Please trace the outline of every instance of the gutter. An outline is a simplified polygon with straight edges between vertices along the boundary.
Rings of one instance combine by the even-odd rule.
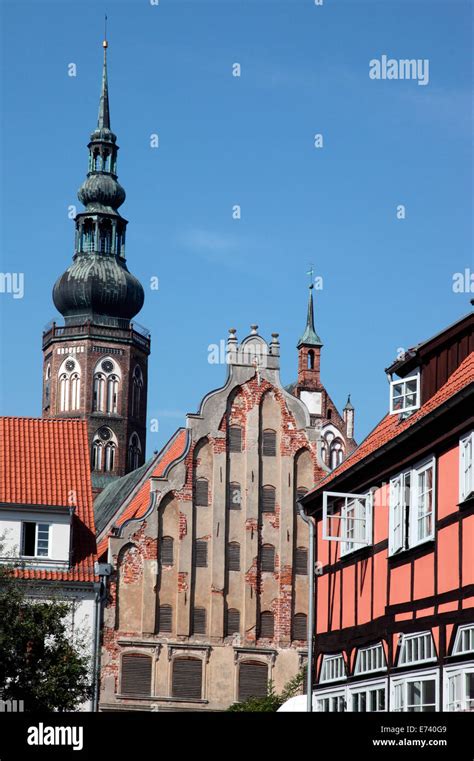
[[[315,597],[314,593],[315,583],[315,561],[314,557],[315,521],[314,517],[307,515],[300,500],[297,500],[297,504],[299,513],[304,522],[309,526],[309,546],[308,569],[309,580],[308,589],[308,607],[307,630],[308,655],[307,666],[307,683],[306,687],[307,697],[307,712],[313,712],[312,701],[313,695],[312,682],[314,653],[314,649],[313,645],[314,639],[314,627]]]
[[[100,579],[99,583],[95,585],[96,592],[95,596],[94,635],[93,672],[93,683],[92,712],[98,712],[100,679],[101,632],[102,618],[104,603],[107,597],[107,584],[106,580],[113,570],[111,564],[96,563],[96,572]]]

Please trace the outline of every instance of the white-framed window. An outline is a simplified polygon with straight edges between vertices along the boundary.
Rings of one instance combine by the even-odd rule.
[[[385,655],[383,647],[381,643],[365,648],[359,649],[357,653],[354,674],[363,674],[381,670],[387,668]]]
[[[389,554],[391,555],[430,540],[434,538],[434,516],[436,467],[435,458],[431,457],[411,469],[399,474],[390,481],[389,539]]]
[[[106,426],[102,426],[96,432],[93,439],[91,457],[92,470],[97,471],[113,472],[116,464],[117,449],[118,445],[116,436],[111,429]]]
[[[344,658],[342,654],[337,654],[335,655],[324,655],[321,668],[320,679],[320,683],[330,682],[340,680],[346,678],[346,666]]]
[[[460,626],[457,631],[454,645],[452,655],[460,655],[472,652],[474,652],[474,624]]]
[[[445,710],[450,712],[469,711],[474,711],[474,662],[464,666],[451,669],[446,669],[444,676],[444,680]]]
[[[438,678],[438,672],[422,672],[418,674],[409,674],[402,678],[392,680],[392,695],[391,710],[395,712],[433,712],[438,710],[439,697]]]
[[[117,414],[118,410],[118,397],[121,378],[121,372],[118,363],[112,358],[107,356],[102,358],[98,361],[94,370],[93,383],[93,412],[103,412],[109,414]]]
[[[474,430],[460,439],[459,448],[459,455],[460,475],[459,479],[460,487],[460,501],[463,501],[474,495],[474,467],[473,462],[474,440]]]
[[[397,665],[400,666],[425,663],[436,660],[437,655],[432,635],[430,631],[413,634],[401,634],[400,650]]]
[[[345,690],[322,694],[324,695],[316,696],[315,705],[315,710],[319,712],[344,712],[346,709],[346,695]]]
[[[372,544],[372,494],[357,494],[333,492],[323,492],[323,539],[341,542],[341,556],[345,555],[362,547]]]
[[[58,372],[58,390],[59,412],[65,412],[72,411],[80,409],[81,368],[77,360],[69,356],[62,362]]]
[[[25,521],[22,525],[22,531],[21,554],[24,557],[49,557],[50,553],[50,524],[45,523]]]
[[[363,685],[358,685],[348,688],[348,707],[351,712],[383,712],[387,710],[387,701],[386,697],[387,691],[385,680],[384,682],[370,683]]]
[[[414,411],[420,407],[420,376],[419,374],[400,380],[395,380],[390,382],[390,414],[399,414]]]

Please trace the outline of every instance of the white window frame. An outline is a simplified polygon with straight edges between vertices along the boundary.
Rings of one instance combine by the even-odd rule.
[[[474,661],[445,669],[444,674],[444,703],[443,710],[449,712],[474,711],[474,699],[469,700],[467,696],[467,675],[472,674],[474,679]],[[456,691],[453,696],[453,686]],[[457,679],[457,684],[453,681]]]
[[[428,630],[429,631],[425,631],[401,635],[401,641],[399,641],[399,653],[397,663],[398,667],[403,666],[418,665],[426,663],[430,663],[437,660],[437,654],[432,632]],[[420,651],[426,653],[428,642],[429,644],[429,655],[423,654],[423,657],[413,655],[414,650]]]
[[[434,539],[436,498],[437,494],[436,461],[435,456],[430,457],[418,463],[410,469],[400,473],[390,480],[389,529],[389,555],[414,547]],[[424,475],[432,468],[431,503],[431,510],[420,512],[420,489]],[[429,515],[431,519],[431,530],[420,538],[417,533],[420,520],[425,522]],[[407,531],[407,517],[408,519],[408,534]],[[424,494],[429,493],[425,490]]]
[[[344,688],[313,693],[314,709],[315,712],[327,712],[320,709],[320,701],[325,700],[331,701],[330,707],[328,712],[336,712],[332,709],[336,700],[340,706],[342,700],[343,710],[338,712],[347,712],[347,692],[345,686]]]
[[[344,556],[361,548],[372,545],[373,514],[372,503],[372,493],[358,494],[323,491],[323,540],[341,542],[340,557]],[[328,498],[344,499],[344,503],[341,509],[340,515],[331,515],[328,510]],[[329,520],[339,520],[340,535],[331,534],[329,528]],[[350,512],[355,508],[353,517]],[[363,512],[358,514],[358,509]]]
[[[370,674],[370,673],[387,669],[387,665],[385,653],[382,643],[378,643],[371,646],[359,649],[356,656],[354,675]],[[382,665],[378,665],[377,661],[382,661]]]
[[[393,677],[391,681],[391,693],[390,712],[411,712],[406,710],[408,702],[407,698],[408,686],[409,683],[418,682],[435,681],[435,697],[434,712],[440,711],[439,670],[430,670],[432,671],[410,672],[406,673],[397,677]],[[397,697],[401,694],[402,698],[402,705],[397,708]]]
[[[51,558],[52,532],[52,524],[44,521],[36,521],[22,521],[21,530],[21,557],[27,559],[38,559]],[[24,525],[27,523],[35,523],[35,540],[34,555],[32,556],[24,554]],[[48,530],[48,541],[47,554],[38,555],[39,527],[40,526],[46,526]]]
[[[473,495],[474,491],[474,431],[460,438],[459,447],[459,499],[461,503]]]
[[[347,679],[347,669],[345,659],[341,652],[337,654],[331,655],[327,654],[323,655],[320,674],[319,683],[321,684],[340,681]],[[327,675],[326,672],[333,670],[330,665],[335,662],[340,665],[342,665],[342,669],[343,673],[339,676]]]
[[[367,713],[388,712],[388,679],[373,681],[351,684],[347,689],[347,696],[346,705],[348,711],[356,713],[364,713],[359,711],[354,711],[354,697],[364,692],[366,696],[366,706],[368,703],[368,699],[369,693],[380,690],[384,690],[384,709],[373,711],[366,711]]]
[[[397,380],[390,380],[390,415],[407,413],[419,409],[420,405],[420,373],[408,377]],[[406,390],[408,383],[416,380],[416,403],[405,407],[405,400],[408,395],[413,393]],[[403,407],[395,409],[394,406],[394,392],[395,386],[402,386],[402,393],[397,395],[397,398],[403,399]]]
[[[452,652],[452,655],[463,655],[469,653],[474,653],[474,624],[460,625],[457,631],[454,644]],[[470,640],[470,644],[467,649],[463,648],[462,644],[465,632],[468,632],[468,639]]]

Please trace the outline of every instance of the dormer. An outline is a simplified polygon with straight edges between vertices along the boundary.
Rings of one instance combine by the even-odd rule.
[[[0,504],[0,534],[3,540],[1,562],[5,563],[19,560],[28,568],[51,570],[66,570],[70,567],[72,539],[72,520],[75,508],[68,506],[52,506],[12,504]]]

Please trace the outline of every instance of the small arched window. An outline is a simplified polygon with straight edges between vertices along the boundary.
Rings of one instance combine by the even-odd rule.
[[[92,469],[96,471],[101,471],[103,464],[103,443],[99,440],[94,440],[92,448]]]
[[[275,547],[270,544],[263,544],[261,550],[261,561],[260,565],[262,571],[275,572]]]
[[[259,634],[260,638],[274,638],[274,616],[273,612],[269,611],[263,611],[260,616],[260,621]]]
[[[140,367],[137,364],[134,369],[133,375],[132,386],[132,416],[136,418],[140,417],[141,402],[143,383],[143,375]]]
[[[205,478],[201,477],[196,480],[195,485],[195,506],[208,506],[209,502],[209,487],[208,480]]]
[[[307,640],[307,618],[306,614],[302,613],[296,613],[293,618],[293,625],[292,640]]]
[[[342,443],[338,438],[332,442],[330,449],[330,465],[331,469],[335,468],[342,462],[343,458],[343,447]]]
[[[226,624],[226,636],[231,636],[240,633],[240,614],[239,610],[233,608],[227,609]]]
[[[107,426],[103,426],[96,431],[93,439],[91,457],[92,469],[96,471],[113,472],[116,464],[117,440],[115,435],[111,429]]]
[[[276,431],[269,429],[263,430],[262,453],[265,456],[276,456]]]
[[[141,460],[141,445],[140,440],[137,433],[133,433],[130,438],[129,444],[128,453],[129,470],[134,470],[139,467]]]
[[[262,490],[262,502],[261,509],[262,513],[274,513],[276,505],[276,492],[275,487],[270,485],[265,485]]]
[[[229,429],[229,452],[240,453],[242,450],[242,429],[238,426],[232,425]]]
[[[307,368],[311,370],[315,369],[314,368],[314,353],[313,349],[308,351],[307,360]]]
[[[117,414],[118,410],[118,397],[121,374],[118,364],[112,358],[106,358],[99,361],[96,366],[94,372],[93,399],[93,411],[102,412],[109,414]]]
[[[65,412],[72,411],[80,409],[80,384],[81,372],[79,364],[75,359],[69,357],[64,360],[59,369],[58,376],[58,386],[59,412]]]
[[[115,465],[115,444],[112,442],[108,442],[105,446],[105,457],[104,468],[105,472],[113,472]]]
[[[174,555],[173,551],[174,547],[174,541],[172,537],[168,536],[164,536],[161,541],[161,547],[160,545],[161,553],[160,555],[161,559],[161,564],[165,566],[172,566],[174,562]]]
[[[71,410],[76,410],[80,409],[80,376],[77,372],[72,374],[70,379],[71,393]]]
[[[240,544],[237,542],[230,542],[228,546],[228,571],[240,571]]]

